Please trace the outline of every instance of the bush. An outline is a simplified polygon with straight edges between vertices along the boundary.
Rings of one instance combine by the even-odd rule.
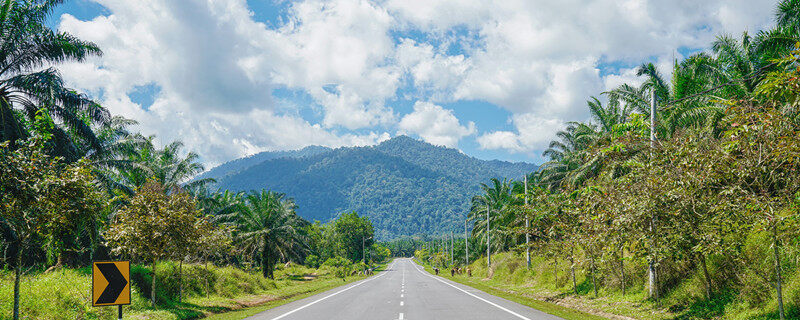
[[[305,262],[304,261],[305,266],[312,268],[319,268],[321,263],[320,262],[320,257],[316,255],[313,254],[306,257]]]
[[[336,256],[338,257],[330,258],[323,263],[323,267],[333,272],[335,276],[343,279],[344,280],[349,273],[351,269],[351,264],[349,260],[345,258]]]

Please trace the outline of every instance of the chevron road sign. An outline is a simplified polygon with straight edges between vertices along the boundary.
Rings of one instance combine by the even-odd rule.
[[[128,305],[131,299],[130,284],[130,265],[129,261],[99,261],[93,263],[92,274],[92,306],[99,306]]]

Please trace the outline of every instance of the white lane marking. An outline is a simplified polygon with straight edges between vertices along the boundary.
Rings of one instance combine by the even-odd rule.
[[[403,306],[404,304],[404,303],[402,300],[400,303],[400,306]]]
[[[404,315],[403,313],[399,313],[399,320],[403,320],[404,319]]]
[[[400,298],[404,298],[404,294],[401,293]]]
[[[509,313],[521,319],[528,320],[532,320],[528,318],[508,309],[490,301],[480,297],[474,294],[460,288],[449,283],[445,281],[432,276],[423,270],[421,270],[417,266],[416,269],[425,275],[429,277],[447,285],[465,293],[473,297],[489,304]]]
[[[386,274],[387,272],[384,271],[378,276],[363,280],[361,282],[346,288],[324,297],[292,310],[272,319],[273,320],[278,320],[283,318],[296,312],[319,302],[346,291],[359,286],[370,281],[377,279]],[[393,269],[395,262],[393,262],[391,266],[387,270]]]

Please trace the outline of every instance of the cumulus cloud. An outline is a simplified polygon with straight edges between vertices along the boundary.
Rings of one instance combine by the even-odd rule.
[[[705,49],[714,36],[722,32],[754,31],[770,25],[775,0],[656,1],[652,0],[502,0],[301,0],[283,4],[282,18],[269,24],[256,21],[245,0],[139,0],[92,0],[105,7],[110,14],[83,21],[65,13],[58,28],[99,44],[106,54],[82,64],[69,63],[59,66],[69,84],[96,96],[113,112],[141,121],[143,132],[160,136],[165,142],[178,137],[212,163],[263,150],[283,149],[315,144],[334,146],[374,144],[398,132],[414,133],[431,143],[457,147],[459,141],[474,134],[480,148],[525,153],[540,151],[567,120],[587,120],[585,99],[623,83],[638,83],[632,68],[644,61],[656,61],[666,76],[678,49]],[[464,100],[486,101],[508,111],[510,127],[478,134],[474,122],[462,123],[453,112],[435,104],[448,101],[455,109]],[[139,105],[128,96],[142,86],[158,88],[151,105]],[[272,96],[275,88],[301,92],[308,100],[286,102]],[[399,100],[417,101],[411,114],[398,113],[392,105]],[[303,118],[297,108],[311,108],[319,117]]]
[[[402,131],[419,135],[425,141],[435,145],[440,145],[453,148],[457,147],[460,139],[466,136],[472,135],[476,131],[474,122],[470,122],[465,126],[461,125],[452,110],[445,109],[438,105],[427,102],[419,102],[415,103],[413,112],[408,114],[401,119],[398,126]]]

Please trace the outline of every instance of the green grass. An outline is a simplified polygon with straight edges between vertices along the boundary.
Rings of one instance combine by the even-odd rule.
[[[281,292],[279,298],[254,307],[247,308],[240,310],[213,315],[207,318],[213,320],[227,320],[242,319],[291,302],[309,297],[337,287],[363,279],[365,277],[349,277],[344,281],[338,278],[310,282],[306,285],[299,285],[292,287],[288,287],[286,291]],[[376,273],[385,269],[386,264],[381,264],[376,269]]]
[[[182,303],[177,302],[178,283],[177,278],[177,265],[172,262],[162,262],[157,267],[157,294],[158,308],[151,308],[149,297],[149,267],[132,265],[132,304],[123,307],[124,319],[194,319],[236,310],[262,310],[348,283],[336,278],[326,269],[311,269],[294,265],[287,268],[279,267],[275,274],[275,280],[264,279],[256,270],[250,272],[231,267],[219,267],[209,266],[208,270],[202,265],[183,265],[184,298]],[[33,272],[24,276],[21,282],[21,315],[29,319],[115,319],[117,307],[92,307],[90,301],[91,274],[89,268],[63,269],[47,273]],[[13,273],[8,270],[0,270],[0,319],[11,318],[13,304]],[[348,277],[347,281],[355,281],[364,277]],[[237,312],[233,312],[227,319],[237,318]]]
[[[598,296],[594,296],[591,277],[584,265],[576,264],[577,295],[573,291],[568,263],[563,260],[557,261],[552,258],[532,257],[532,267],[529,271],[525,265],[525,257],[520,253],[507,252],[492,255],[492,271],[487,270],[484,260],[476,261],[470,265],[474,277],[463,275],[450,276],[449,272],[439,273],[446,278],[567,319],[593,319],[584,315],[560,314],[559,308],[550,308],[555,305],[562,308],[574,309],[604,317],[620,316],[636,319],[658,320],[675,319],[679,320],[702,319],[751,320],[778,320],[775,292],[769,285],[745,270],[734,273],[723,268],[725,260],[722,256],[708,261],[715,289],[710,300],[705,297],[704,278],[701,271],[694,268],[686,268],[681,279],[672,283],[662,294],[660,301],[649,300],[646,285],[646,264],[641,261],[629,261],[625,263],[627,290],[626,294],[622,294],[617,272],[607,267],[597,274]],[[784,273],[784,299],[787,319],[800,319],[800,274],[794,266],[795,261],[800,261],[800,255],[786,255]]]
[[[521,294],[515,291],[506,291],[484,283],[475,277],[468,277],[464,275],[451,277],[449,273],[442,270],[439,275],[451,280],[480,290],[493,295],[522,304],[546,313],[560,317],[569,320],[602,320],[607,318],[602,317],[571,309],[551,303],[535,299]],[[432,274],[434,273],[431,265],[424,265],[426,271]]]

